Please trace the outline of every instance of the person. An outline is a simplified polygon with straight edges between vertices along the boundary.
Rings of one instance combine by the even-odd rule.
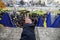
[[[26,3],[22,0],[20,2],[21,5],[24,5]]]
[[[19,40],[36,40],[34,31],[35,27],[35,25],[33,24],[31,19],[27,16],[26,18],[25,16],[25,24],[23,26],[23,31],[21,35],[21,39]]]

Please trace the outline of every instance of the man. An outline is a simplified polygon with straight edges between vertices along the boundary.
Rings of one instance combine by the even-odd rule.
[[[35,27],[34,24],[33,25],[31,18],[30,20],[28,16],[26,17],[25,18],[25,23],[23,27],[23,31],[21,35],[21,39],[19,40],[36,40],[34,31]]]

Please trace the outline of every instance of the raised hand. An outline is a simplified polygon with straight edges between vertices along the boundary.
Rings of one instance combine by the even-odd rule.
[[[31,24],[32,22],[31,18],[30,20],[28,13],[26,16],[25,14],[25,23]]]

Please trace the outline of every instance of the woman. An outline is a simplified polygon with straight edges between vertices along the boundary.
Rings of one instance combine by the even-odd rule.
[[[23,27],[23,31],[21,35],[21,39],[19,40],[36,40],[34,31],[35,27],[34,23],[33,25],[31,18],[30,20],[29,17],[25,17],[25,23]]]

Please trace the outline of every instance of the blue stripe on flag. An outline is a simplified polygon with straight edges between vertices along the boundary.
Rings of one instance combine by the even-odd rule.
[[[8,13],[5,13],[2,18],[2,20],[0,20],[0,24],[3,24],[5,26],[12,27],[16,27],[12,21]]]

